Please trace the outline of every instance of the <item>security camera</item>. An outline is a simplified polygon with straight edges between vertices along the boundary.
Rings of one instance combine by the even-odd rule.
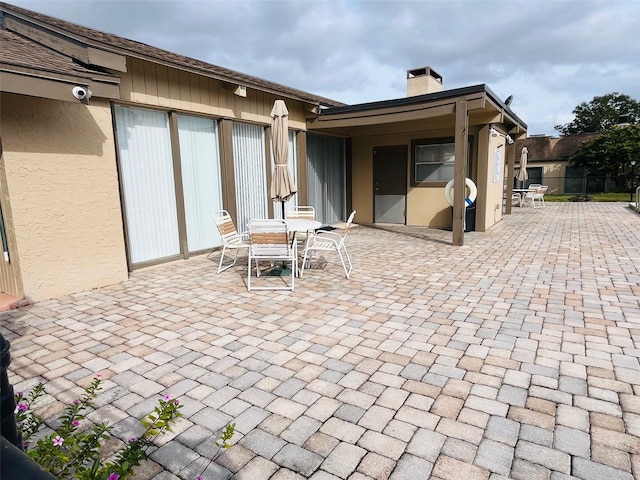
[[[76,86],[72,88],[72,93],[75,98],[81,101],[89,102],[87,101],[92,97],[92,93],[90,89],[80,86]]]

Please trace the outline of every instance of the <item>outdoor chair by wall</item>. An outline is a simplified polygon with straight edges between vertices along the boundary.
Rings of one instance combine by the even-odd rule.
[[[549,186],[542,186],[537,184],[533,185],[533,184],[529,186],[529,191],[525,192],[522,202],[523,206],[527,205],[536,208],[536,202],[539,207],[544,207],[544,196]]]
[[[218,270],[218,274],[235,265],[240,250],[248,251],[249,247],[248,234],[245,232],[238,234],[236,227],[230,215],[225,209],[214,213],[214,218],[218,229],[223,241],[223,248],[221,254]],[[232,263],[223,267],[223,263],[227,249],[235,250],[235,256]]]
[[[353,268],[352,264],[345,242],[346,237],[356,212],[354,209],[350,214],[346,223],[341,233],[330,232],[326,231],[320,231],[310,236],[307,240],[302,263],[300,277],[302,277],[306,266],[313,256],[318,257],[320,252],[337,252],[345,272],[346,279],[348,279]],[[348,264],[348,269],[345,261],[345,257]]]
[[[522,205],[522,196],[517,192],[513,193],[512,194],[511,201],[513,206],[514,202],[518,204],[519,207],[523,206]]]
[[[249,222],[248,226],[250,246],[249,251],[247,285],[248,291],[255,290],[294,290],[294,282],[297,266],[297,252],[296,243],[289,242],[289,234],[285,220],[277,219],[256,219]],[[252,276],[252,263],[254,259],[256,264],[256,276],[260,276],[259,265],[260,260],[268,260],[272,262],[276,260],[291,261],[291,273],[289,285],[283,284],[281,276],[273,277],[266,276],[273,282],[277,282],[277,286],[252,286],[251,282]]]
[[[545,194],[548,189],[548,186],[544,185],[540,187],[534,192],[534,208],[535,206],[535,202],[537,199],[539,206],[544,207],[545,206],[544,197]]]
[[[541,187],[541,185],[539,184],[531,184],[527,187],[528,191],[524,192],[522,195],[522,201],[521,206],[528,206],[533,207],[535,206],[533,200],[533,194],[536,189]]]

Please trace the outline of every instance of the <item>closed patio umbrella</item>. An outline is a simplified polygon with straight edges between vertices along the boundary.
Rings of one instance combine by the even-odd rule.
[[[526,169],[527,165],[528,157],[528,150],[526,146],[522,148],[520,162],[520,168],[517,179],[524,183],[528,178],[528,173]]]
[[[288,111],[284,100],[276,100],[273,107],[270,115],[272,119],[271,124],[271,131],[272,149],[275,166],[271,182],[270,191],[270,196],[273,201],[280,201],[282,204],[282,210],[283,218],[285,217],[284,204],[298,191],[288,167],[288,149],[289,145],[288,132]]]

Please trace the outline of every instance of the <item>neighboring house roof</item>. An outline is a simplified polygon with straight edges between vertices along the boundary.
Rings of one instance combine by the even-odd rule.
[[[537,136],[521,139],[516,141],[516,153],[518,156],[524,146],[528,148],[528,161],[560,161],[568,160],[569,157],[574,154],[581,144],[594,140],[599,135],[594,133],[586,133],[584,134],[570,135],[557,137],[543,136]]]
[[[69,37],[83,44],[109,52],[122,54],[133,57],[168,65],[175,68],[189,71],[228,82],[240,84],[252,88],[315,104],[337,106],[344,105],[343,103],[235,71],[161,49],[139,42],[89,28],[15,6],[0,1],[0,11],[58,34]],[[33,53],[27,57],[32,61],[31,65],[35,67],[46,64],[50,56],[41,49],[34,49]],[[12,37],[8,40],[16,41],[16,37]],[[36,43],[23,39],[31,44]],[[3,41],[3,51],[5,46]]]

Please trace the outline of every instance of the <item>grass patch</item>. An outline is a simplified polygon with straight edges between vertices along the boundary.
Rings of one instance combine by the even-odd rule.
[[[611,193],[589,194],[590,201],[597,202],[629,202],[629,193],[621,192],[617,193]],[[545,202],[566,202],[575,197],[584,195],[568,194],[545,194],[544,198]]]

